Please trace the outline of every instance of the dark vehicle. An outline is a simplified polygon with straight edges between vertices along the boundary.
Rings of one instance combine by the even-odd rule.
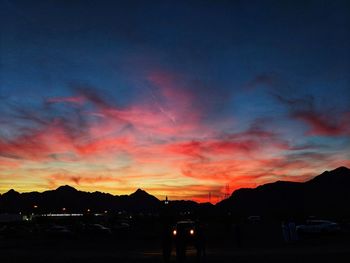
[[[187,245],[190,241],[191,243],[194,242],[196,234],[196,226],[195,222],[191,221],[179,221],[175,226],[172,232],[174,238],[177,239],[181,239],[187,243]]]
[[[327,220],[309,220],[303,225],[298,225],[296,228],[299,233],[311,234],[314,233],[314,234],[319,233],[335,233],[340,231],[340,228],[338,224],[334,222]]]
[[[112,234],[116,237],[123,238],[125,238],[128,234],[130,231],[130,224],[129,224],[125,222],[117,222],[113,224],[110,229]]]
[[[68,227],[59,225],[53,225],[45,229],[45,233],[47,236],[56,237],[70,237],[74,234],[73,233]]]
[[[100,235],[110,235],[112,233],[110,228],[108,228],[100,224],[87,224],[85,227],[85,231],[87,234]]]
[[[122,231],[129,230],[130,228],[130,224],[129,224],[125,222],[119,222],[115,223],[111,228],[112,228],[112,231]]]
[[[176,247],[176,256],[178,262],[185,262],[186,255],[186,251],[189,246],[193,246],[197,252],[197,260],[200,260],[201,256],[205,256],[205,240],[203,227],[200,227],[196,222],[189,220],[184,221],[179,221],[175,226],[172,231],[172,235],[175,241]]]

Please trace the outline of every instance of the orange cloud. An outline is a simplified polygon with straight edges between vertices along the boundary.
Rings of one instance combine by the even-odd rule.
[[[137,188],[142,187],[161,198],[166,195],[182,198],[206,201],[209,192],[218,199],[226,192],[225,185],[229,183],[231,191],[241,187],[250,187],[280,179],[298,181],[306,179],[325,168],[349,164],[348,157],[342,155],[332,156],[317,151],[317,145],[312,143],[296,144],[287,136],[278,132],[262,120],[257,120],[244,130],[237,122],[233,124],[225,119],[216,121],[219,125],[207,124],[205,107],[200,107],[196,99],[195,89],[189,88],[179,75],[159,71],[150,73],[147,79],[149,85],[148,96],[122,107],[111,101],[109,97],[90,87],[79,86],[74,88],[75,96],[47,99],[45,107],[37,111],[27,112],[23,109],[17,110],[18,119],[12,119],[13,127],[20,127],[17,132],[5,139],[0,139],[0,171],[15,171],[35,177],[33,169],[42,168],[36,181],[41,181],[41,186],[46,183],[50,187],[66,184],[76,185],[85,190],[104,189],[116,194],[120,192],[129,193]],[[311,134],[345,134],[348,130],[347,126],[348,114],[335,120],[334,125],[327,118],[308,113],[295,116],[309,125]],[[51,103],[69,103],[64,107],[56,107]],[[227,131],[221,126],[230,127]],[[22,126],[17,126],[20,121]]]

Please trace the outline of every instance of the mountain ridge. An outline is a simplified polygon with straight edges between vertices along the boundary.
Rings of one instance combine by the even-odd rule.
[[[348,189],[350,186],[350,169],[342,166],[333,170],[324,172],[305,182],[282,181],[278,181],[261,185],[254,188],[241,188],[234,191],[229,198],[223,200],[215,205],[217,211],[234,213],[238,215],[261,214],[273,214],[281,216],[288,214],[300,215],[304,213],[327,214],[350,214],[350,210],[345,208],[346,204],[350,203],[350,192],[348,195]],[[12,189],[7,192],[0,195],[0,212],[14,212],[23,211],[34,212],[34,210],[39,212],[60,211],[63,207],[68,211],[83,212],[87,210],[102,211],[108,210],[137,212],[148,211],[160,211],[163,202],[146,191],[139,188],[134,192],[128,195],[115,195],[98,191],[92,192],[81,191],[69,185],[64,185],[52,190],[48,190],[40,193],[34,192],[20,193]],[[211,209],[215,206],[211,204],[199,203],[194,201],[176,200],[172,200],[169,204],[173,209],[185,211],[190,210],[195,210],[199,207]]]
[[[350,186],[350,169],[345,167],[339,167],[330,171],[326,171],[319,175],[305,182],[301,182],[279,181],[262,185],[255,188],[251,188],[239,189],[233,192],[230,197],[216,204],[221,210],[232,213],[236,213],[247,216],[253,214],[266,214],[281,217],[291,216],[296,217],[310,214],[322,216],[350,216],[350,209],[347,208],[350,201],[350,193],[348,190]]]

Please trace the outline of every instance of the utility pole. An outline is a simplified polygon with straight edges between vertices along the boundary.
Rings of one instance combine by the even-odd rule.
[[[224,199],[225,199],[229,198],[230,194],[230,189],[229,184],[226,184],[225,188]]]

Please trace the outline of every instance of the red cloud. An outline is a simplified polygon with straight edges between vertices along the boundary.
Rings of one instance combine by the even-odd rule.
[[[2,171],[19,167],[20,165],[20,160],[12,159],[7,158],[9,157],[2,158],[1,153],[0,156],[0,171]],[[1,148],[1,144],[0,146]]]
[[[324,113],[320,113],[313,111],[296,111],[291,115],[295,118],[302,121],[308,125],[309,129],[308,133],[309,135],[332,136],[343,136],[341,135],[350,136],[350,112],[346,112],[342,113],[338,116],[334,114],[332,115]]]
[[[31,123],[10,139],[0,139],[0,164],[9,168],[28,160],[36,165],[45,162],[48,167],[52,161],[58,161],[66,169],[65,165],[73,169],[68,173],[56,173],[49,170],[41,172],[41,176],[46,174],[52,185],[71,183],[92,189],[96,183],[100,189],[115,190],[114,184],[123,184],[124,189],[133,189],[134,184],[148,182],[149,190],[158,195],[165,193],[171,196],[206,201],[208,192],[219,199],[225,192],[225,185],[230,184],[231,191],[241,187],[253,187],[259,184],[281,179],[303,180],[322,165],[321,161],[330,165],[343,163],[344,155],[333,159],[312,153],[305,153],[310,147],[295,147],[282,136],[261,120],[245,131],[228,134],[221,131],[222,126],[209,125],[203,120],[206,111],[196,106],[195,97],[187,88],[179,76],[156,71],[148,77],[151,88],[147,99],[123,107],[113,104],[103,95],[88,87],[79,87],[75,90],[79,96],[49,99],[48,103],[63,102],[75,103],[71,115],[64,112],[55,112],[61,107],[47,107],[40,111],[28,113],[24,110],[18,112],[20,119]],[[293,117],[302,121],[310,127],[309,135],[346,135],[349,131],[349,114],[345,114],[340,117],[329,118],[329,114],[318,115],[312,110],[306,111],[308,103],[303,103],[302,110],[291,110]],[[89,164],[99,166],[97,174],[87,173]],[[109,168],[118,162],[114,172],[107,172]],[[119,170],[122,165],[128,169]],[[178,192],[184,181],[185,186]],[[173,185],[165,185],[169,180]],[[287,101],[292,105],[295,101]]]
[[[165,145],[164,149],[166,152],[179,154],[202,159],[223,155],[238,156],[251,156],[251,154],[258,153],[264,149],[289,150],[294,149],[288,142],[281,138],[278,134],[268,131],[251,128],[244,132],[207,138],[201,140],[183,141]]]
[[[78,160],[86,156],[99,155],[106,155],[120,151],[135,153],[135,145],[152,144],[152,140],[167,140],[171,137],[178,138],[198,135],[198,130],[206,133],[207,129],[200,124],[199,113],[192,108],[192,95],[175,85],[175,80],[168,75],[155,74],[150,80],[159,91],[155,91],[150,94],[151,103],[139,102],[126,107],[119,107],[110,102],[103,96],[90,87],[77,87],[73,89],[80,95],[73,97],[61,97],[48,99],[48,103],[67,102],[81,104],[88,101],[93,107],[88,112],[79,110],[70,115],[58,115],[61,117],[53,117],[58,109],[48,108],[43,111],[33,112],[29,114],[25,111],[19,111],[20,118],[35,124],[35,129],[23,130],[22,134],[7,141],[0,141],[1,151],[3,155],[32,160],[49,160],[53,156],[57,157],[64,156],[76,156]]]
[[[328,111],[324,108],[316,108],[314,104],[315,104],[315,98],[311,96],[308,96],[304,98],[288,99],[280,95],[275,95],[275,98],[280,102],[285,105],[289,108],[289,114],[291,118],[301,121],[307,125],[309,129],[307,132],[307,135],[325,136],[350,136],[350,111],[337,112],[333,110]]]

